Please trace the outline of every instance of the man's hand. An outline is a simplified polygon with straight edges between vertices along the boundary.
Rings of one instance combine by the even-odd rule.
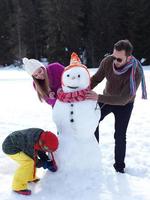
[[[89,91],[86,95],[86,99],[91,100],[96,100],[97,102],[98,98],[98,94],[97,93],[93,91]]]

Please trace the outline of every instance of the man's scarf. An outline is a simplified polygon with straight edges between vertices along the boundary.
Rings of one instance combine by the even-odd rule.
[[[69,103],[73,102],[84,101],[86,97],[85,96],[90,89],[89,87],[87,88],[79,91],[71,92],[66,92],[68,93],[63,92],[63,90],[61,89],[58,91],[57,96],[58,99],[63,102]]]
[[[113,70],[116,75],[120,75],[125,73],[126,72],[130,69],[131,69],[130,80],[130,88],[131,96],[135,96],[136,92],[136,85],[135,78],[136,68],[139,66],[142,77],[141,83],[142,91],[142,97],[143,99],[147,99],[147,95],[146,86],[144,74],[143,69],[141,64],[136,58],[132,56],[130,60],[123,68],[119,70],[120,69],[116,69],[115,65],[113,63]]]

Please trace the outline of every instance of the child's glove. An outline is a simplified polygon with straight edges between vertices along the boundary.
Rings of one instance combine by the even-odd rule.
[[[51,160],[48,160],[43,163],[43,168],[46,169],[51,170],[49,171],[56,172],[57,171],[57,167],[55,163]]]

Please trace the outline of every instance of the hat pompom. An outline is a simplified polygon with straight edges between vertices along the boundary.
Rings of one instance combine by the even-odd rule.
[[[25,57],[25,58],[22,59],[24,65],[28,63],[27,62],[29,61],[29,59]]]

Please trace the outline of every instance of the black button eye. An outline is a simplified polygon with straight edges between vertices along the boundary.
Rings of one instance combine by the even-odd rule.
[[[68,77],[71,75],[67,74],[67,78]]]
[[[80,78],[80,75],[78,75],[78,78]]]

